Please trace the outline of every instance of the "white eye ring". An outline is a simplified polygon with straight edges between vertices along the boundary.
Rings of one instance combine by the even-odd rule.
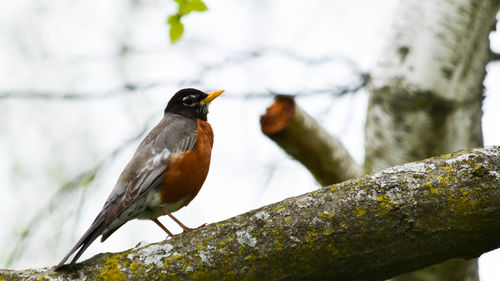
[[[196,99],[197,98],[193,95],[191,95],[184,97],[182,100],[182,101],[184,105],[189,107],[193,107],[197,104]]]

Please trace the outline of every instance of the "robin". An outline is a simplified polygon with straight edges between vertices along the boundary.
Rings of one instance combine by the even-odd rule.
[[[223,90],[214,91],[207,94],[197,89],[187,88],[179,91],[172,97],[165,109],[163,119],[147,135],[119,177],[115,186],[93,223],[76,244],[58,265],[56,269],[61,268],[69,257],[78,250],[70,264],[74,264],[95,239],[102,235],[101,242],[105,241],[114,232],[128,221],[134,219],[148,219],[153,221],[170,236],[174,235],[157,220],[158,216],[167,215],[171,218],[186,232],[192,230],[183,224],[171,214],[190,203],[199,191],[206,178],[209,169],[213,139],[213,130],[207,121],[208,107],[209,103],[221,94]]]

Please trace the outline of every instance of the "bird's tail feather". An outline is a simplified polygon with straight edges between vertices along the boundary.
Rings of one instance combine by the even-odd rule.
[[[103,242],[112,234],[118,229],[126,223],[126,221],[116,227],[112,229],[110,229],[102,233],[101,242]]]
[[[93,241],[97,239],[98,236],[102,234],[106,227],[106,224],[97,220],[93,224],[69,252],[61,261],[56,267],[56,270],[60,269],[72,254],[78,250],[78,251],[74,257],[69,264],[74,264],[87,248],[91,245]]]

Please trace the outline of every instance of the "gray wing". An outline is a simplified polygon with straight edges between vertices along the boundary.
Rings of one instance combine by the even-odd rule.
[[[105,221],[111,224],[104,232],[117,228],[112,222],[121,214],[126,213],[127,220],[136,216],[133,210],[128,210],[132,203],[134,202],[147,191],[158,187],[164,179],[165,172],[168,167],[168,158],[173,154],[185,151],[193,150],[196,144],[196,139],[197,125],[195,120],[184,118],[177,115],[167,114],[163,119],[148,135],[141,144],[129,163],[119,178],[115,187],[105,204],[112,208]],[[108,235],[105,232],[102,239],[106,239]],[[120,226],[127,221],[117,226]]]
[[[136,215],[130,207],[135,201],[147,191],[158,187],[161,183],[168,167],[168,157],[174,153],[191,150],[193,150],[196,144],[196,134],[197,126],[196,121],[171,114],[166,114],[160,122],[146,137],[139,146],[136,152],[120,176],[114,188],[105,203],[102,209],[90,227],[58,265],[55,269],[60,269],[71,255],[78,250],[71,262],[72,265],[90,245],[96,238],[102,235],[102,242],[117,229]],[[126,216],[122,215],[126,212]]]

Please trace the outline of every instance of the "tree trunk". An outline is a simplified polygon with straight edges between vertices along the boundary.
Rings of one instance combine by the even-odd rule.
[[[500,146],[463,151],[391,168],[373,175],[351,180],[267,206],[219,223],[215,223],[159,243],[137,247],[121,253],[101,254],[74,266],[69,266],[57,272],[50,269],[0,270],[0,280],[214,280],[380,280],[452,258],[472,258],[500,246],[500,188]]]
[[[370,96],[365,133],[366,156],[365,161],[365,171],[369,173],[398,164],[417,160],[469,147],[482,146],[481,117],[482,93],[485,74],[485,67],[490,57],[489,41],[488,36],[494,24],[500,1],[496,0],[402,0],[390,33],[369,84]],[[440,269],[433,268],[417,276],[406,276],[403,280],[477,280],[477,273],[473,279],[465,278],[471,274],[465,273],[457,279],[454,275],[461,268],[477,268],[477,264],[461,264],[456,266],[444,266]],[[419,276],[432,276],[423,278]]]

